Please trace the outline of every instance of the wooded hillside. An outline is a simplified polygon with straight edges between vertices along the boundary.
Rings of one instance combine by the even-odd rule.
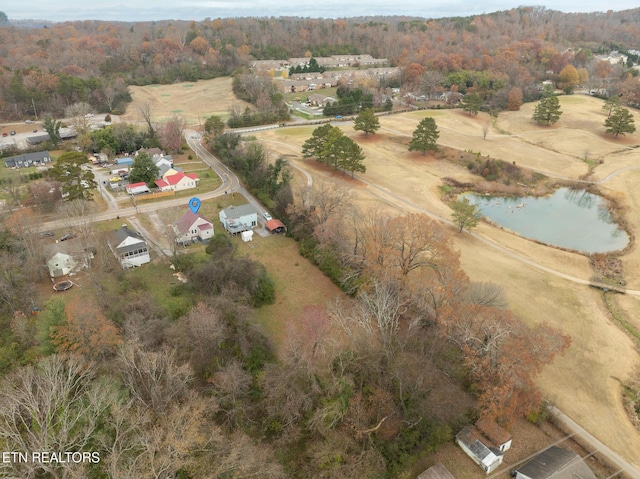
[[[538,7],[520,8],[473,17],[460,17],[431,20],[403,17],[332,19],[273,18],[209,19],[201,22],[167,21],[139,23],[113,23],[93,21],[54,23],[38,29],[0,25],[0,115],[15,119],[42,112],[60,115],[66,106],[81,101],[88,102],[101,112],[117,112],[121,102],[127,100],[125,84],[173,83],[227,75],[254,59],[279,59],[347,53],[367,53],[379,58],[387,58],[392,66],[408,67],[415,62],[428,70],[446,74],[460,70],[485,72],[493,79],[500,79],[507,90],[512,87],[525,88],[535,80],[540,80],[552,73],[556,75],[568,64],[590,70],[590,77],[607,76],[619,82],[624,81],[623,66],[613,68],[613,72],[596,71],[593,52],[626,51],[640,48],[640,9],[618,12],[569,14]],[[406,81],[416,80],[410,72]]]

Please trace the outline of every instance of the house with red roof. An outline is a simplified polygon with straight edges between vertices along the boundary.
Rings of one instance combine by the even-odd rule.
[[[213,223],[200,214],[188,210],[173,224],[173,228],[176,235],[176,242],[184,245],[199,240],[205,242],[209,241],[214,235]]]
[[[139,182],[137,183],[133,183],[126,186],[125,188],[128,194],[133,195],[147,193],[151,192],[150,191],[146,183],[144,182]]]
[[[156,186],[163,192],[172,190],[179,191],[197,187],[199,180],[196,174],[186,174],[182,172],[177,172],[177,173],[155,181]]]

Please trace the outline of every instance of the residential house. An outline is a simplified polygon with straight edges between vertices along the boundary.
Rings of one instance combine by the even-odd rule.
[[[257,71],[267,71],[271,70],[278,71],[288,70],[290,66],[289,62],[285,60],[257,60],[250,63],[249,67]]]
[[[176,235],[176,242],[183,244],[194,242],[198,240],[205,242],[209,241],[214,235],[213,223],[200,214],[187,211],[173,224],[173,228]]]
[[[162,167],[164,165],[169,166],[167,167],[172,168],[174,167],[174,163],[173,159],[171,155],[157,155],[152,158],[155,164],[158,168]]]
[[[418,475],[416,479],[454,479],[453,476],[443,464],[436,464],[423,472],[419,475]]]
[[[226,231],[232,234],[235,234],[250,230],[257,225],[257,211],[252,205],[248,204],[237,206],[230,206],[220,211],[219,215],[219,219]]]
[[[108,243],[109,247],[119,261],[123,269],[135,267],[150,262],[149,252],[144,238],[138,233],[129,229],[125,224],[121,228],[112,233],[108,239]]]
[[[324,108],[328,103],[333,103],[337,101],[335,98],[328,96],[320,94],[316,93],[309,95],[308,99],[309,103],[313,106]]]
[[[162,179],[154,181],[156,185],[162,192],[167,191],[180,191],[197,187],[199,180],[196,174],[187,174],[180,172],[171,175],[167,175]]]
[[[164,179],[164,177],[169,176],[170,176],[179,172],[183,172],[182,168],[170,166],[166,163],[162,163],[158,168],[158,174],[156,178],[157,179]]]
[[[136,151],[134,156],[138,156],[138,154],[142,153],[146,153],[152,158],[155,156],[162,156],[164,155],[163,151],[159,148],[150,148],[146,149],[144,148],[140,148],[140,149]]]
[[[10,157],[5,158],[5,166],[9,168],[18,168],[34,166],[40,166],[52,162],[48,151],[43,151],[41,152],[28,153]]]
[[[596,479],[595,475],[579,455],[572,451],[555,446],[552,446],[535,456],[526,463],[514,471],[516,479]]]
[[[56,278],[74,273],[81,268],[82,264],[77,261],[75,257],[69,254],[61,252],[57,252],[47,263],[47,267],[51,278]]]
[[[455,440],[465,453],[488,474],[492,472],[502,463],[504,456],[504,452],[495,447],[491,447],[488,440],[474,427],[466,427],[456,435]]]

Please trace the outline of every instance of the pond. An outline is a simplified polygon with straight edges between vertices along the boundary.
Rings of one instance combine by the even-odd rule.
[[[583,190],[560,188],[553,195],[545,197],[529,197],[507,198],[469,193],[463,195],[473,204],[477,204],[485,217],[494,223],[527,238],[536,240],[546,244],[587,253],[602,253],[622,250],[629,244],[629,238],[626,232],[615,223],[604,201],[601,197]]]

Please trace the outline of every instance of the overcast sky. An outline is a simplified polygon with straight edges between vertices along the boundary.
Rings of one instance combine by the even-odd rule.
[[[63,0],[57,2],[50,0],[30,0],[24,1],[13,0],[5,2],[0,8],[11,19],[40,19],[54,21],[76,20],[141,21],[170,19],[199,20],[206,18],[254,16],[288,16],[329,18],[379,15],[404,15],[431,18],[472,15],[510,9],[526,3],[515,0],[490,0],[483,2],[464,0],[439,0],[435,2],[420,0],[317,0],[313,1],[287,0],[193,0],[130,0],[123,4],[117,1]],[[529,3],[564,12],[595,12],[613,9],[619,11],[638,7],[638,0],[619,0],[611,3],[598,0],[558,0]]]

